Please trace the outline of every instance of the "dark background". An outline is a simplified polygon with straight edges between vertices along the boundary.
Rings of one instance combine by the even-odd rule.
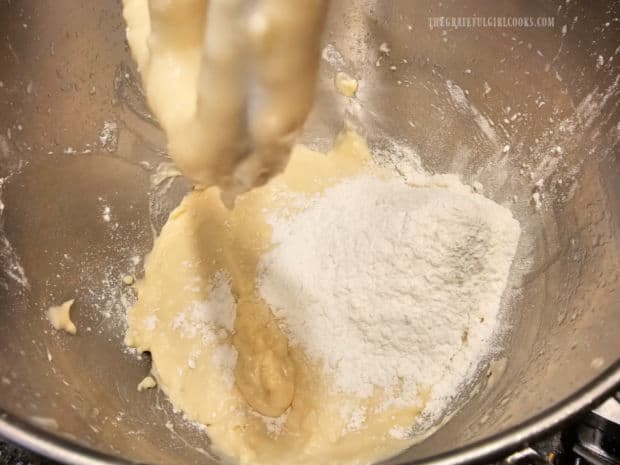
[[[0,440],[0,465],[61,465],[56,462],[42,458],[30,452],[29,452],[3,440]]]

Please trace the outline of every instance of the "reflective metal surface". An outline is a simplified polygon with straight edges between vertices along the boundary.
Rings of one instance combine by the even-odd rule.
[[[326,50],[317,105],[304,137],[310,145],[327,148],[346,117],[364,132],[380,157],[417,153],[428,171],[460,173],[466,182],[481,181],[488,196],[509,206],[522,224],[523,236],[504,305],[509,308],[504,344],[463,407],[432,436],[387,463],[463,463],[507,454],[596,401],[620,382],[620,285],[619,24],[616,3],[581,1],[387,1],[333,1],[325,39]],[[119,1],[24,0],[0,2],[0,175],[1,179],[0,292],[0,434],[68,463],[215,463],[204,435],[182,420],[159,392],[137,393],[136,384],[147,374],[149,363],[123,348],[123,313],[134,297],[121,276],[140,272],[141,258],[152,245],[152,230],[157,230],[188,187],[181,178],[161,181],[157,167],[166,160],[164,137],[147,110],[125,41]],[[554,28],[429,28],[429,16],[554,17]],[[74,338],[53,331],[44,315],[46,307],[75,297],[74,314],[79,333]],[[357,99],[350,100],[334,92],[332,76],[341,69],[361,79]],[[542,209],[535,210],[533,193],[542,197]],[[378,50],[383,41],[391,46],[389,55]]]

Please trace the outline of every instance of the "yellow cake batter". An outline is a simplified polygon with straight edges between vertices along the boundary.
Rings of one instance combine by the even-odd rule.
[[[151,351],[156,383],[189,418],[205,425],[217,453],[245,464],[328,464],[370,463],[401,450],[411,442],[388,434],[392,428],[409,427],[425,404],[424,397],[398,408],[383,405],[381,389],[365,399],[337,394],[317,360],[310,361],[298,347],[292,347],[267,306],[256,293],[256,275],[259,258],[271,246],[271,229],[265,219],[269,212],[295,209],[292,193],[318,193],[342,180],[368,170],[386,176],[372,164],[365,144],[354,132],[343,133],[333,152],[327,156],[299,147],[294,150],[288,170],[267,186],[255,189],[239,198],[232,212],[222,205],[231,206],[237,195],[265,182],[285,168],[293,144],[312,105],[319,58],[320,35],[328,0],[270,0],[252,3],[240,0],[123,0],[128,40],[141,73],[149,104],[167,134],[171,154],[184,175],[204,186],[220,186],[191,193],[171,215],[145,264],[145,278],[136,284],[139,301],[129,313],[126,342],[142,351]],[[353,97],[358,82],[341,73],[335,81],[340,92]],[[151,380],[138,388],[153,387]]]
[[[308,360],[298,348],[291,346],[267,307],[257,295],[255,280],[259,258],[271,245],[271,228],[264,219],[273,211],[294,210],[291,193],[317,193],[343,179],[365,172],[373,172],[378,176],[390,176],[373,165],[365,142],[353,131],[345,131],[339,138],[333,151],[326,155],[297,146],[285,173],[273,179],[271,183],[240,196],[233,211],[224,207],[215,188],[193,191],[171,214],[145,264],[145,278],[137,283],[138,303],[129,313],[126,342],[142,351],[150,351],[153,359],[152,372],[158,385],[189,418],[206,425],[216,453],[244,464],[343,464],[370,463],[400,451],[413,441],[388,434],[393,427],[410,427],[426,402],[423,397],[411,405],[396,407],[380,406],[382,394],[378,388],[370,398],[363,399],[336,393],[318,365]],[[229,306],[229,313],[209,314],[209,298]]]

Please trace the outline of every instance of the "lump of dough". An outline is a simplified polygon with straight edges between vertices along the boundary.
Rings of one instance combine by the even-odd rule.
[[[345,72],[338,72],[335,76],[334,80],[334,84],[338,92],[343,95],[349,97],[353,97],[358,89],[358,81]]]
[[[48,319],[54,328],[58,330],[63,330],[70,334],[75,335],[77,331],[75,324],[72,321],[70,317],[70,310],[75,299],[71,299],[58,306],[52,306],[47,311],[47,315]]]
[[[140,392],[153,388],[157,386],[157,383],[155,379],[151,376],[146,376],[137,386],[137,390]]]

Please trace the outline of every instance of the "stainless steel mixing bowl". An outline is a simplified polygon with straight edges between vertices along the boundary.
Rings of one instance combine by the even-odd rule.
[[[471,394],[471,399],[435,434],[387,463],[460,463],[506,455],[609,393],[620,380],[620,282],[619,29],[617,1],[512,1],[334,0],[328,22],[318,103],[306,129],[305,142],[326,148],[346,118],[361,128],[380,157],[419,155],[430,172],[459,172],[467,182],[481,181],[487,195],[511,208],[524,229],[505,304],[510,307],[504,344]],[[74,464],[148,463],[159,464],[215,463],[204,435],[185,423],[157,390],[138,394],[135,386],[148,372],[149,362],[123,348],[123,315],[133,296],[120,280],[125,273],[140,273],[141,257],[150,249],[153,234],[189,186],[180,178],[163,180],[158,166],[167,160],[164,137],[147,109],[127,47],[119,1],[47,0],[4,1],[0,3],[0,169],[1,184],[0,287],[0,434],[54,458]],[[552,17],[553,27],[442,27],[434,17]],[[53,331],[43,313],[47,307],[74,297],[78,335],[73,337]],[[331,79],[341,69],[361,79],[356,100],[336,95]],[[378,50],[384,41],[391,47],[389,55]],[[542,207],[536,210],[533,197],[541,196]]]

